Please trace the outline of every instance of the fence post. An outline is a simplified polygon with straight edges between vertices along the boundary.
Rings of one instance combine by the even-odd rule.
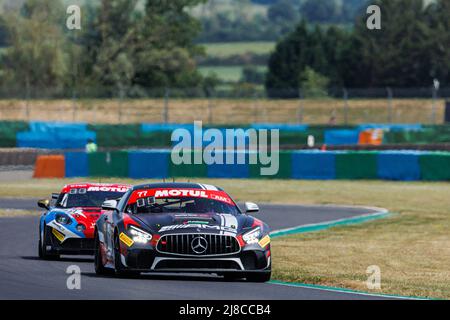
[[[254,123],[257,123],[258,121],[258,93],[255,91],[254,95],[253,93],[254,109]]]
[[[391,88],[389,87],[387,87],[386,90],[387,90],[388,98],[388,123],[392,123],[392,107],[393,93]]]
[[[432,111],[431,120],[432,124],[436,124],[436,108],[438,92],[438,88],[435,87],[437,86],[433,86],[432,91]]]
[[[347,125],[348,123],[348,90],[345,88],[343,88],[343,92],[344,106],[344,124]]]
[[[206,88],[206,92],[208,100],[208,123],[211,124],[213,123],[213,115],[212,110],[213,106],[212,103],[212,90],[208,88]]]
[[[76,119],[76,92],[74,88],[72,96],[72,119],[74,123]]]
[[[165,88],[164,101],[163,119],[164,123],[166,123],[167,124],[169,120],[169,102],[170,90],[169,88]]]
[[[27,77],[26,94],[26,101],[25,110],[25,114],[27,121],[30,121],[30,108],[29,104],[30,98],[30,86],[28,80],[28,75]]]
[[[122,106],[124,95],[124,91],[122,86],[120,86],[119,91],[119,99],[118,112],[118,116],[119,124],[123,123],[122,122]]]
[[[303,122],[303,114],[304,110],[303,101],[303,93],[301,88],[299,88],[298,93],[299,100],[299,104],[297,112],[297,118],[298,124],[302,124]]]

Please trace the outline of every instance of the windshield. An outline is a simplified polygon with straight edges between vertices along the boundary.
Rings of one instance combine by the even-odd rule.
[[[86,189],[72,189],[70,193],[64,193],[60,195],[56,203],[56,208],[63,208],[86,207],[93,207],[100,208],[105,200],[113,200],[121,198],[124,193],[122,192],[118,192],[86,191]],[[72,191],[76,190],[77,192]]]
[[[151,197],[149,198],[140,198],[137,202],[129,204],[126,209],[128,213],[137,214],[143,214],[178,213],[211,214],[218,213],[223,214],[223,213],[236,215],[240,213],[235,205],[228,204],[222,201],[193,197],[183,197],[157,198]]]

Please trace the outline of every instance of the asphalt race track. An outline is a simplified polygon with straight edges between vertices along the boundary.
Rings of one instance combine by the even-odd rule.
[[[152,299],[185,299],[189,300],[204,299],[233,300],[248,299],[256,300],[275,299],[291,300],[304,299],[346,299],[386,299],[385,297],[299,287],[268,283],[249,283],[242,281],[226,282],[221,278],[211,275],[144,275],[140,278],[132,279],[115,279],[95,276],[92,257],[64,257],[59,261],[42,261],[37,258],[38,217],[17,217],[15,218],[0,218],[0,299]],[[261,205],[261,212],[257,215],[275,230],[353,217],[376,212],[372,209],[323,206],[297,206]],[[68,290],[66,284],[68,277],[66,270],[69,265],[78,265],[81,270],[81,290]],[[0,199],[0,208],[23,209],[36,209],[36,199],[18,200]]]

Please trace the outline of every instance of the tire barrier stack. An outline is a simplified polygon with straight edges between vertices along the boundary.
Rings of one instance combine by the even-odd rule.
[[[247,178],[325,180],[338,179],[344,180],[367,179],[410,181],[424,180],[431,181],[450,181],[450,152],[432,152],[388,151],[384,152],[310,151],[280,151],[279,172],[273,176],[261,176],[259,170],[262,166],[253,164],[188,164],[176,165],[172,163],[170,150],[150,150],[146,151],[128,151],[100,152],[92,154],[87,154],[83,152],[67,152],[59,158],[44,158],[38,161],[44,162],[49,161],[58,162],[58,169],[64,162],[64,176],[68,178],[81,177],[114,177],[138,179],[187,178]],[[40,163],[41,167],[53,166]]]
[[[170,148],[173,144],[171,140],[172,131],[176,129],[185,129],[193,134],[194,124],[126,124],[122,125],[102,124],[89,125],[85,123],[7,122],[0,122],[0,147],[20,147],[54,149],[83,149],[88,139],[96,141],[100,148],[109,149],[138,148]],[[203,129],[215,128],[223,131],[229,128],[256,129],[279,129],[280,146],[302,146],[307,145],[308,137],[313,136],[315,145],[342,146],[393,144],[425,144],[450,143],[450,125],[392,124],[365,124],[354,126],[307,125],[297,124],[249,124],[243,125],[224,126],[204,125]]]
[[[84,148],[88,140],[89,139],[96,140],[96,133],[87,129],[87,123],[65,123],[29,122],[29,131],[21,132],[17,132],[17,147],[24,148],[34,148],[57,149],[80,149]]]

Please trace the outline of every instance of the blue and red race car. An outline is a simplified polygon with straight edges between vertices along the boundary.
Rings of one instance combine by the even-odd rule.
[[[53,205],[50,200],[42,200],[38,202],[38,206],[47,210],[40,218],[39,229],[39,257],[43,259],[58,259],[62,253],[70,255],[83,254],[92,255],[94,252],[94,234],[95,224],[102,213],[101,206],[104,201],[120,199],[131,186],[119,184],[74,184],[66,185],[59,194],[52,194]]]

